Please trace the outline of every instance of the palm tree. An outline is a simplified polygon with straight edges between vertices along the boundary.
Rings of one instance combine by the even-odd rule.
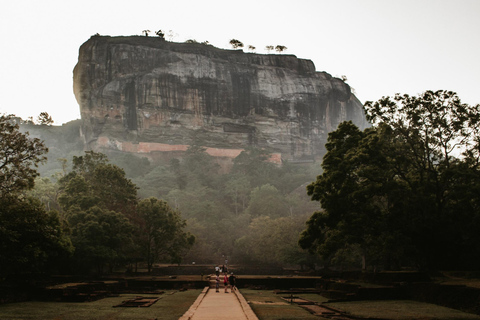
[[[148,30],[143,30],[142,32],[147,38],[148,36],[148,34],[152,31]]]

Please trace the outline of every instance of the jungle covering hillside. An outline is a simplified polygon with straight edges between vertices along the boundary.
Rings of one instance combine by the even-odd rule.
[[[213,157],[207,154],[202,146],[191,145],[183,157],[153,163],[140,155],[118,152],[109,152],[101,155],[102,160],[124,172],[124,179],[135,186],[137,201],[153,197],[163,201],[185,221],[185,230],[196,237],[193,247],[175,258],[175,262],[221,264],[227,259],[232,263],[238,263],[276,267],[287,266],[298,268],[308,266],[314,268],[315,257],[297,245],[299,234],[305,227],[305,222],[314,211],[319,209],[318,203],[311,201],[306,193],[306,185],[312,181],[321,169],[319,163],[296,164],[283,163],[282,167],[267,161],[269,154],[259,149],[248,149],[235,159],[231,170],[226,174]],[[87,159],[88,153],[83,152],[83,144],[80,137],[80,120],[57,127],[44,125],[22,124],[21,129],[44,141],[49,150],[46,162],[38,168],[40,175],[36,180],[35,187],[30,193],[43,201],[47,208],[57,210],[65,220],[72,205],[65,206],[65,177],[78,170],[79,158]],[[158,255],[151,262],[172,262],[172,256]],[[123,259],[146,262],[142,257],[130,257],[124,252]],[[77,192],[72,194],[72,199],[80,196]],[[100,185],[97,190],[109,187]]]

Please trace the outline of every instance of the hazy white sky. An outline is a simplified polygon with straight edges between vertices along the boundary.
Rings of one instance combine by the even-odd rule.
[[[0,113],[12,113],[25,118],[47,111],[58,125],[79,118],[79,108],[73,95],[72,73],[77,60],[79,46],[97,32],[103,35],[141,35],[143,30],[173,30],[173,41],[180,42],[190,39],[209,42],[216,47],[229,48],[229,40],[234,38],[257,48],[257,53],[266,53],[265,46],[281,44],[289,48],[285,53],[313,61],[318,71],[325,71],[337,77],[345,75],[360,101],[377,100],[383,96],[399,93],[418,94],[426,90],[446,89],[457,92],[463,101],[470,104],[480,104],[480,0],[255,0],[230,1],[204,0],[137,1],[111,0],[0,0]]]

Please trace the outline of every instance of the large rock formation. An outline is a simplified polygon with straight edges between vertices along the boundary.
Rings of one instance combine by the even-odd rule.
[[[245,53],[241,50],[226,50],[199,43],[172,43],[156,37],[116,37],[94,36],[80,47],[78,64],[74,68],[74,92],[80,107],[83,124],[83,133],[88,149],[112,148],[125,151],[149,153],[167,151],[184,150],[194,142],[207,147],[210,153],[219,156],[233,157],[249,145],[265,148],[285,160],[319,158],[324,152],[324,146],[328,132],[335,129],[340,122],[350,119],[362,129],[367,125],[362,106],[347,84],[325,72],[316,72],[313,62],[288,55]]]

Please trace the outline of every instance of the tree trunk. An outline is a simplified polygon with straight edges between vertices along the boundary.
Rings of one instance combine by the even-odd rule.
[[[364,273],[367,269],[367,253],[365,248],[362,248],[362,270]]]

